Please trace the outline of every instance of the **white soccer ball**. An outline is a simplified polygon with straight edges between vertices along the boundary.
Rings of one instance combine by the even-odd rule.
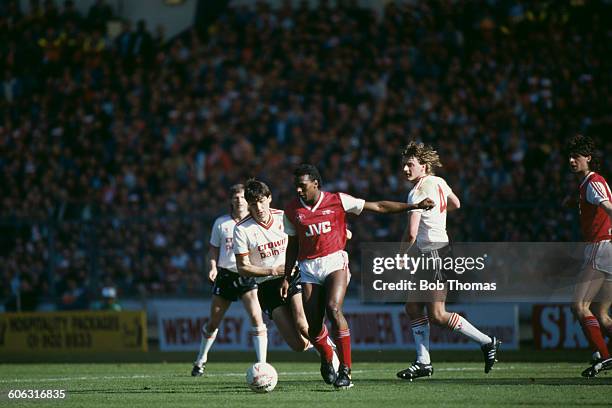
[[[267,363],[258,362],[249,368],[246,373],[246,380],[249,387],[254,391],[258,393],[267,393],[273,391],[276,385],[277,385],[278,377],[277,373],[273,366]]]

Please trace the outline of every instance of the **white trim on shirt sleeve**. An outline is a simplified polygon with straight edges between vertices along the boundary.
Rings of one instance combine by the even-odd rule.
[[[603,202],[609,200],[609,199],[606,193],[608,189],[607,183],[605,184],[601,182],[595,182],[593,181],[588,183],[586,190],[586,201],[594,205],[599,205]]]
[[[341,200],[344,211],[352,214],[359,215],[363,210],[365,204],[365,200],[356,198],[348,194],[342,193],[338,193]]]

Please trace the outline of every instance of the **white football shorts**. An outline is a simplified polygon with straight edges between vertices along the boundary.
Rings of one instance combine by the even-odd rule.
[[[314,284],[323,285],[327,277],[333,272],[340,270],[347,270],[347,286],[350,280],[350,276],[348,255],[346,251],[338,251],[331,254],[317,258],[299,261],[299,268],[301,276],[301,282]]]
[[[589,266],[596,270],[605,273],[607,281],[612,281],[612,241],[599,241],[601,242],[589,243],[585,248],[584,255],[585,261],[582,268]]]

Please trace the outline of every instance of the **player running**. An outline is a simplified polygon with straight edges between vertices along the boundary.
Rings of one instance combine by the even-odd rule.
[[[294,264],[297,258],[301,275],[303,302],[309,329],[308,333],[310,340],[321,355],[321,373],[326,383],[332,384],[339,389],[345,389],[353,386],[351,379],[351,358],[350,331],[342,310],[345,293],[350,279],[347,254],[344,250],[346,242],[346,213],[359,214],[364,210],[382,213],[397,213],[416,208],[430,208],[433,202],[427,199],[418,204],[410,204],[388,201],[370,202],[342,193],[333,193],[321,191],[322,181],[318,170],[312,165],[305,164],[298,167],[294,173],[297,197],[285,207],[285,231],[289,236],[285,269],[285,278],[282,283],[281,292],[282,297],[287,298]],[[341,364],[337,374],[332,365],[332,350],[329,345],[327,328],[324,323],[325,314],[330,321],[338,350]]]
[[[600,357],[589,367],[582,372],[583,377],[595,377],[600,371],[612,369],[612,359],[602,334],[599,322],[590,309],[598,305],[599,319],[606,330],[612,338],[612,321],[609,314],[609,307],[612,296],[612,195],[605,178],[590,169],[596,167],[594,161],[595,148],[591,138],[576,134],[570,141],[567,147],[571,172],[578,176],[581,181],[579,187],[579,201],[580,223],[583,236],[588,243],[585,249],[585,258],[575,290],[573,302],[573,309],[592,348],[597,350]],[[601,301],[596,305],[593,300],[599,294]],[[608,310],[602,310],[607,306]]]
[[[447,212],[458,209],[461,202],[448,185],[445,180],[434,175],[435,168],[443,166],[436,151],[422,143],[410,142],[403,152],[403,170],[408,181],[415,184],[408,195],[407,203],[414,203],[426,197],[433,197],[435,205],[431,211],[413,210],[409,214],[407,227],[403,239],[404,245],[410,248],[415,242],[420,256],[431,258],[444,258],[452,255],[446,228]],[[417,358],[408,368],[397,373],[398,378],[411,380],[432,375],[434,370],[430,359],[429,348],[430,320],[440,326],[445,326],[466,336],[480,344],[485,360],[485,374],[490,371],[496,361],[497,352],[501,342],[496,338],[482,333],[463,317],[456,313],[449,313],[445,307],[446,290],[432,294],[436,301],[424,303],[408,302],[404,308],[411,320],[411,326],[416,348]],[[445,282],[446,278],[442,270],[436,270],[434,276],[435,280]],[[428,314],[424,312],[426,306]]]
[[[292,276],[288,293],[288,298],[280,298],[280,287],[283,280],[286,250],[288,238],[284,231],[283,218],[283,211],[269,207],[272,199],[270,189],[265,183],[253,179],[246,182],[245,196],[250,214],[237,224],[234,230],[234,248],[239,273],[244,277],[255,278],[258,283],[258,297],[261,308],[276,325],[282,337],[292,350],[301,352],[311,347],[308,338],[308,328],[302,305],[301,286],[299,279],[299,271],[295,270]],[[339,362],[334,353],[336,367]]]
[[[232,302],[241,299],[253,325],[254,344],[258,362],[265,362],[267,342],[267,337],[264,341],[265,330],[262,313],[257,296],[257,284],[254,278],[243,278],[238,273],[234,251],[233,233],[235,225],[248,214],[247,204],[244,193],[244,185],[238,184],[230,187],[231,201],[231,212],[216,219],[211,232],[209,256],[210,269],[208,275],[209,280],[214,283],[209,322],[201,328],[202,338],[199,353],[193,366],[191,376],[203,376],[209,352],[217,336],[219,325]]]

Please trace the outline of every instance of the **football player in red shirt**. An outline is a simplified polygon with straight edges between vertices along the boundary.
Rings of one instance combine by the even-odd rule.
[[[358,215],[364,210],[380,213],[399,213],[414,209],[430,209],[434,203],[428,197],[416,204],[388,201],[368,202],[343,193],[321,191],[322,181],[317,168],[307,163],[298,167],[294,173],[297,197],[285,207],[285,231],[289,236],[285,267],[285,280],[281,287],[281,296],[286,297],[294,265],[297,259],[299,265],[303,292],[302,297],[309,328],[308,333],[312,343],[321,355],[321,374],[326,383],[332,384],[337,388],[349,388],[353,386],[351,379],[351,358],[350,331],[342,310],[345,293],[350,279],[347,254],[344,250],[347,238],[346,213]],[[326,315],[330,321],[340,360],[340,367],[337,374],[331,364],[332,350],[327,340],[328,332],[323,320]]]
[[[575,291],[573,302],[573,309],[592,348],[598,352],[600,356],[591,366],[581,373],[586,377],[595,377],[600,371],[612,369],[612,359],[602,334],[599,322],[592,312],[591,307],[596,305],[592,301],[599,293],[600,299],[600,305],[610,305],[612,294],[612,195],[605,179],[600,175],[593,171],[595,147],[591,139],[581,135],[576,135],[569,141],[568,148],[570,170],[580,178],[579,193],[579,201],[580,223],[583,237],[587,244],[585,251],[585,259]],[[612,336],[612,321],[607,310],[603,312],[601,306],[599,310],[600,320],[606,331]]]

